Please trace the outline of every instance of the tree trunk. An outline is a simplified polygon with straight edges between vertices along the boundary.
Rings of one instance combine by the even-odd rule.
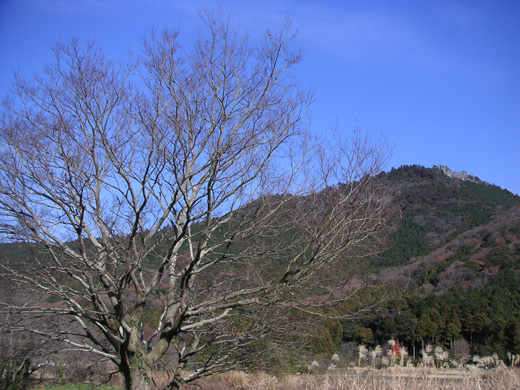
[[[123,355],[123,358],[119,367],[119,369],[122,375],[125,390],[153,390],[157,389],[152,376],[152,367],[143,351],[138,346],[133,346],[133,348],[128,348]]]
[[[156,388],[153,382],[152,378],[151,373],[136,366],[127,366],[124,368],[120,368],[121,373],[123,377],[124,387],[125,390],[155,390]]]
[[[150,377],[140,370],[135,371],[137,372],[123,373],[124,381],[124,386],[125,390],[154,390],[157,388],[153,384],[151,377]]]

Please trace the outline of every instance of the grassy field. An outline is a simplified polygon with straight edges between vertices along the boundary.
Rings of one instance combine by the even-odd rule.
[[[64,384],[66,385],[54,386],[47,386],[42,389],[49,390],[122,390],[122,388],[120,387],[102,385],[86,384]],[[39,387],[35,388],[36,389]]]
[[[279,377],[263,373],[251,374],[237,371],[207,378],[193,386],[184,386],[182,390],[322,390],[438,390],[520,390],[520,369],[473,370],[411,369],[402,370],[396,369],[377,370],[354,368],[341,373],[336,373],[324,375],[289,375]],[[45,387],[45,390],[122,390],[118,387],[83,384],[69,384],[65,385]]]
[[[316,375],[293,375],[280,378],[264,374],[246,374],[242,372],[233,372],[209,379],[200,384],[202,390],[340,390],[400,390],[404,389],[409,390],[520,390],[520,371],[516,369],[493,370],[486,372],[472,372],[453,370],[411,370],[401,372],[388,370],[368,370],[353,370],[340,374]]]

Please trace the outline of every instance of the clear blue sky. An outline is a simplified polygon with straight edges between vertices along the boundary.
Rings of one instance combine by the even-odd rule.
[[[73,36],[83,39],[95,39],[109,57],[122,58],[130,48],[139,51],[139,40],[151,29],[178,28],[187,43],[192,39],[200,8],[214,8],[220,4],[231,13],[233,19],[252,35],[281,26],[287,14],[292,17],[294,26],[299,32],[298,41],[306,50],[306,59],[299,72],[301,82],[315,90],[317,100],[312,113],[314,131],[323,131],[335,124],[343,131],[351,131],[356,124],[374,134],[384,133],[395,148],[388,168],[406,164],[445,165],[456,171],[464,170],[484,180],[520,194],[520,0],[419,1],[383,0],[344,1],[294,0],[263,1],[229,0],[216,1],[158,0],[0,0],[0,96],[7,92],[15,69],[25,76],[41,69],[50,59],[49,45],[58,40],[68,40]]]

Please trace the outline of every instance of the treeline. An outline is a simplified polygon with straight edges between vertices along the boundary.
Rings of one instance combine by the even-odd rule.
[[[475,355],[488,356],[496,352],[505,361],[508,352],[520,354],[520,248],[519,244],[520,226],[518,209],[501,217],[496,217],[506,210],[520,204],[520,197],[497,186],[481,182],[464,181],[450,178],[439,169],[413,165],[401,167],[379,175],[378,179],[383,186],[391,186],[396,190],[398,204],[402,211],[402,217],[388,239],[388,249],[371,261],[371,270],[376,273],[383,268],[400,266],[411,261],[419,262],[418,268],[412,272],[409,290],[398,299],[388,303],[381,311],[357,320],[340,322],[343,333],[342,343],[353,342],[370,346],[383,345],[392,337],[406,346],[410,354],[417,353],[425,344],[434,344],[456,351],[459,357]],[[314,352],[326,355],[339,348],[332,335],[337,334],[338,324],[327,323],[316,339]],[[429,261],[420,261],[423,257],[445,246],[447,248],[443,255]],[[477,227],[469,241],[461,238],[466,231]]]
[[[440,296],[429,295],[424,291],[407,295],[389,303],[382,312],[354,321],[343,323],[344,342],[352,341],[372,346],[383,344],[390,338],[397,339],[409,349],[410,353],[414,350],[418,351],[428,343],[452,348],[455,341],[463,339],[468,343],[468,354],[489,355],[496,352],[505,361],[508,352],[516,354],[520,353],[520,283],[519,278],[512,272],[505,270],[499,273],[488,286],[478,289],[465,290],[456,286],[449,292]]]

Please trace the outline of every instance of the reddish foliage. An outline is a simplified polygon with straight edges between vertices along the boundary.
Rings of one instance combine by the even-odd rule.
[[[396,340],[394,345],[391,349],[395,357],[400,357],[400,353],[399,352],[400,348],[400,344],[398,340]]]
[[[434,258],[434,262],[441,262],[445,261],[445,257],[441,255],[438,256]]]

